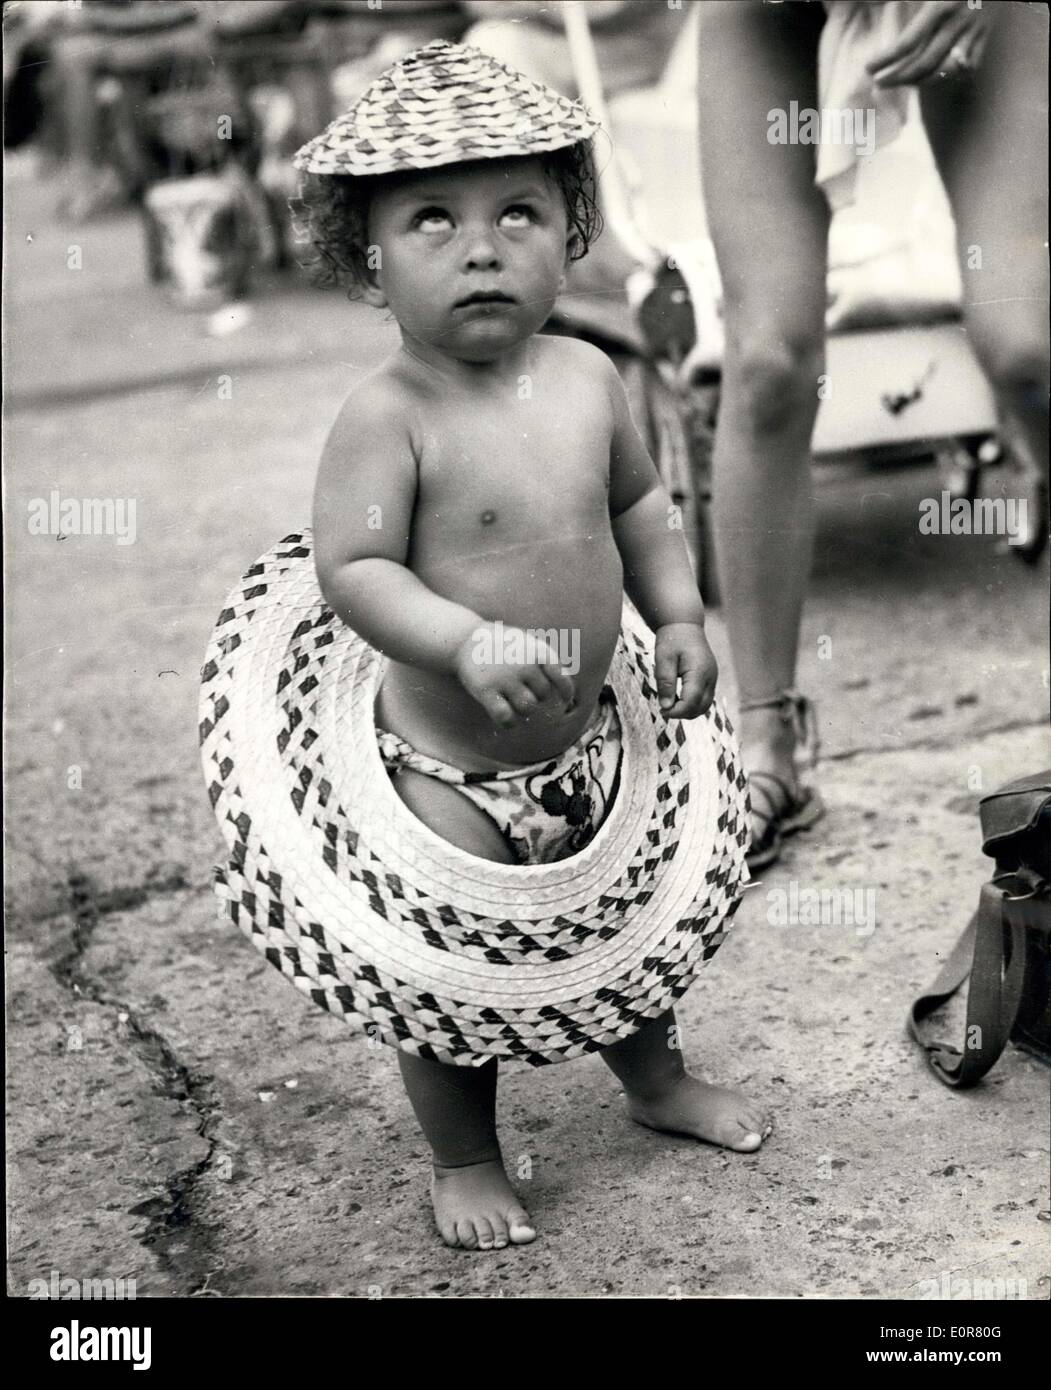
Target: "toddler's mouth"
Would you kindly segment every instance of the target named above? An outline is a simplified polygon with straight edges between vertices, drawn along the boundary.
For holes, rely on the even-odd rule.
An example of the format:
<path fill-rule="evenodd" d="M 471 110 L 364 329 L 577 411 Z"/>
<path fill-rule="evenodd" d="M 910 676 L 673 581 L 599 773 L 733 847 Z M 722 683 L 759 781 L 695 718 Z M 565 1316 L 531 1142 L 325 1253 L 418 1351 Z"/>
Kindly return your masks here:
<path fill-rule="evenodd" d="M 511 305 L 518 303 L 513 297 L 501 291 L 494 290 L 490 291 L 476 291 L 455 302 L 454 308 L 463 308 L 475 306 L 496 305 L 504 304 Z"/>

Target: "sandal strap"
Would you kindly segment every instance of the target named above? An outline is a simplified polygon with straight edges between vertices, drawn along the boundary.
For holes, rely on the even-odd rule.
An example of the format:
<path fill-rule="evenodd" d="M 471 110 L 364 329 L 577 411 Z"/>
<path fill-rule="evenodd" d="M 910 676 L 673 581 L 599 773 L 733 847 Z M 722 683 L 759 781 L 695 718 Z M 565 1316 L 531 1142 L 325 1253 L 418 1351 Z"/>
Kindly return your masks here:
<path fill-rule="evenodd" d="M 791 725 L 795 745 L 793 757 L 796 770 L 816 767 L 820 748 L 817 728 L 815 707 L 811 700 L 794 688 L 784 688 L 771 696 L 759 699 L 740 702 L 739 709 L 743 712 L 767 708 L 778 708 L 783 721 Z"/>
<path fill-rule="evenodd" d="M 796 799 L 791 787 L 776 774 L 761 769 L 747 774 L 750 786 L 756 786 L 757 779 L 764 779 L 774 784 L 784 797 L 783 805 L 778 806 L 776 798 L 767 790 L 760 785 L 755 788 L 762 793 L 771 809 L 768 813 L 751 802 L 751 812 L 767 824 L 780 818 L 793 809 Z"/>

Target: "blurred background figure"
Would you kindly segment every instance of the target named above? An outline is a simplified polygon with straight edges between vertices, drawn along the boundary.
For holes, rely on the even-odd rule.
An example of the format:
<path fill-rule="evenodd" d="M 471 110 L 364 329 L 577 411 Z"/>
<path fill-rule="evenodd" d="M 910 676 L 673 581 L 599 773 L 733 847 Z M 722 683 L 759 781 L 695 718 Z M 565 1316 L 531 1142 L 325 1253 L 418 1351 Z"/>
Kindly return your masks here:
<path fill-rule="evenodd" d="M 195 5 L 178 0 L 122 0 L 89 0 L 79 5 L 51 4 L 10 6 L 16 35 L 23 24 L 32 34 L 19 68 L 24 80 L 29 73 L 41 120 L 41 134 L 51 153 L 65 161 L 63 186 L 56 210 L 76 222 L 127 201 L 129 178 L 143 180 L 145 162 L 134 140 L 129 140 L 121 99 L 135 86 L 134 99 L 172 83 L 181 59 L 207 60 L 207 37 L 199 23 Z M 9 94 L 5 82 L 5 112 L 18 105 L 21 87 Z"/>
<path fill-rule="evenodd" d="M 151 98 L 167 97 L 169 111 L 206 84 L 205 68 L 227 68 L 250 79 L 274 73 L 295 93 L 304 134 L 329 118 L 342 97 L 331 77 L 356 65 L 366 86 L 385 52 L 406 51 L 435 37 L 457 36 L 467 24 L 455 0 L 387 0 L 376 7 L 365 0 L 86 0 L 74 6 L 58 0 L 5 4 L 5 146 L 12 150 L 36 138 L 52 158 L 65 164 L 59 211 L 77 221 L 114 207 L 156 175 L 152 157 L 162 140 L 150 127 L 158 108 Z"/>
<path fill-rule="evenodd" d="M 85 0 L 84 4 L 46 3 L 5 5 L 5 139 L 8 148 L 36 154 L 39 168 L 59 184 L 54 210 L 67 222 L 82 223 L 132 204 L 142 211 L 150 279 L 170 286 L 174 300 L 185 308 L 206 308 L 247 295 L 252 271 L 292 265 L 287 200 L 296 190 L 289 156 L 398 56 L 437 37 L 459 37 L 469 20 L 453 0 L 202 0 Z"/>

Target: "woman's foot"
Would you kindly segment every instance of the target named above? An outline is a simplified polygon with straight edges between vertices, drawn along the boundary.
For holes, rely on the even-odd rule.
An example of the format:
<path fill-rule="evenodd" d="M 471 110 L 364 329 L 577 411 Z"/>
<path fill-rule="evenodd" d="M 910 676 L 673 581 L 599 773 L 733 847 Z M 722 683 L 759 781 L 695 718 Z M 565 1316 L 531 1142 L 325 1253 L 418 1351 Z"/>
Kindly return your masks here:
<path fill-rule="evenodd" d="M 778 861 L 784 836 L 809 828 L 825 814 L 825 808 L 819 794 L 814 788 L 784 781 L 779 775 L 763 770 L 748 773 L 751 811 L 749 848 L 746 857 L 749 870 L 754 872 Z"/>
<path fill-rule="evenodd" d="M 772 1125 L 760 1105 L 735 1089 L 713 1085 L 684 1073 L 670 1082 L 665 1090 L 642 1099 L 626 1092 L 629 1115 L 635 1122 L 657 1130 L 686 1135 L 740 1152 L 754 1152 L 772 1132 Z"/>
<path fill-rule="evenodd" d="M 771 699 L 741 703 L 741 737 L 751 800 L 750 839 L 747 862 L 753 872 L 774 863 L 779 857 L 784 836 L 810 827 L 824 815 L 824 805 L 815 789 L 801 784 L 798 769 L 816 765 L 818 746 L 815 715 L 811 702 L 789 688 Z"/>
<path fill-rule="evenodd" d="M 536 1234 L 499 1161 L 494 1160 L 450 1169 L 434 1164 L 431 1193 L 436 1223 L 444 1242 L 451 1247 L 472 1250 L 504 1249 L 508 1244 L 525 1244 L 534 1240 Z"/>

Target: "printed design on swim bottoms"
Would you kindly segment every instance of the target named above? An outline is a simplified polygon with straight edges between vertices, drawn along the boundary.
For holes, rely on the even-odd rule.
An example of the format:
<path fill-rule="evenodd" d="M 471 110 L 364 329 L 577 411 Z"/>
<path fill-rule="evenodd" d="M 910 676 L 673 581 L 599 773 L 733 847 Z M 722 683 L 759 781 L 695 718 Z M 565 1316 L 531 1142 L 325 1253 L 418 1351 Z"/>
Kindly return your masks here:
<path fill-rule="evenodd" d="M 598 731 L 586 738 L 582 752 L 569 766 L 560 768 L 555 759 L 545 769 L 526 778 L 525 791 L 533 804 L 541 808 L 547 817 L 563 824 L 559 829 L 560 857 L 567 857 L 580 852 L 594 837 L 604 820 L 614 798 L 621 757 L 620 731 L 612 689 L 604 687 L 599 697 L 603 715 Z M 505 836 L 518 850 L 522 862 L 538 862 L 536 855 L 543 852 L 538 841 L 543 830 L 530 806 L 526 803 L 508 817 Z M 553 831 L 548 827 L 545 838 L 550 841 Z M 544 860 L 553 857 L 547 852 Z"/>
<path fill-rule="evenodd" d="M 383 763 L 392 776 L 404 768 L 452 785 L 490 818 L 520 865 L 552 863 L 580 852 L 592 840 L 616 797 L 622 746 L 622 731 L 613 690 L 606 685 L 599 695 L 595 717 L 581 735 L 560 754 L 545 761 L 516 768 L 487 771 L 465 771 L 421 752 L 400 736 L 377 726 L 377 742 Z"/>

